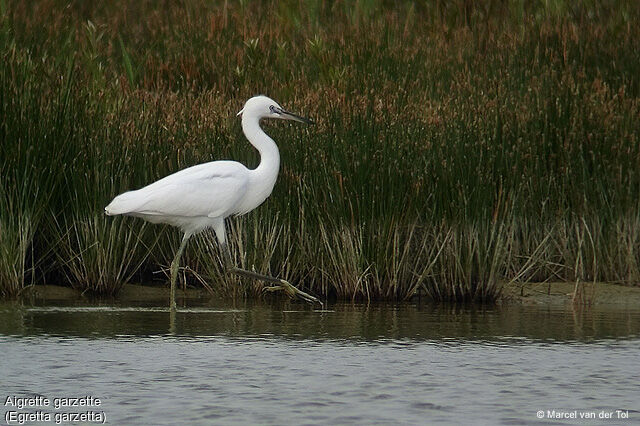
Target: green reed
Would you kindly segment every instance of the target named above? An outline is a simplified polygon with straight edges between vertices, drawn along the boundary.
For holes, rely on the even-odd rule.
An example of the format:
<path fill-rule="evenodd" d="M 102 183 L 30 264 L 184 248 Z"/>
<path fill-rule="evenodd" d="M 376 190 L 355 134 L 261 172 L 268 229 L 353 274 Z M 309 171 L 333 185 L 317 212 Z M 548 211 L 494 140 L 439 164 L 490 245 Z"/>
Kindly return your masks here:
<path fill-rule="evenodd" d="M 140 187 L 181 168 L 213 159 L 234 159 L 255 167 L 258 155 L 244 139 L 236 113 L 248 97 L 263 92 L 291 109 L 316 119 L 315 127 L 268 123 L 265 128 L 281 146 L 282 170 L 272 198 L 248 217 L 232 220 L 230 239 L 236 262 L 261 272 L 278 275 L 319 294 L 341 298 L 404 299 L 420 293 L 438 300 L 493 301 L 499 296 L 503 283 L 526 280 L 640 282 L 640 169 L 637 25 L 640 9 L 635 2 L 598 3 L 454 2 L 429 2 L 318 1 L 306 2 L 193 2 L 161 6 L 154 1 L 110 3 L 0 2 L 0 287 L 3 296 L 15 295 L 30 283 L 66 284 L 100 293 L 116 293 L 125 281 L 161 278 L 179 239 L 178 231 L 102 215 L 102 208 L 119 192 Z M 223 295 L 260 296 L 262 283 L 241 282 L 224 274 L 213 235 L 204 233 L 187 248 L 183 275 L 191 285 L 204 285 Z"/>

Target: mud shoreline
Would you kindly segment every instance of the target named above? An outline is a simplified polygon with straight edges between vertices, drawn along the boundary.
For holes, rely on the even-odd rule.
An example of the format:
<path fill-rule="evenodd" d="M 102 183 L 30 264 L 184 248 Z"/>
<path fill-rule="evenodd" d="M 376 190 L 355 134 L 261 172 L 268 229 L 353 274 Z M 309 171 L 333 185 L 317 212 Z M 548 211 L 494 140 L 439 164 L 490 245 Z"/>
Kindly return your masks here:
<path fill-rule="evenodd" d="M 551 283 L 516 283 L 505 285 L 503 292 L 498 304 L 523 304 L 550 305 L 554 306 L 575 304 L 591 306 L 600 305 L 640 306 L 640 287 L 634 287 L 610 283 L 577 283 L 578 293 L 574 303 L 575 283 L 559 282 Z M 112 297 L 98 296 L 90 294 L 83 294 L 79 291 L 70 287 L 53 285 L 36 285 L 28 287 L 20 294 L 19 299 L 25 300 L 29 299 L 43 301 L 99 300 L 112 300 L 120 302 L 149 301 L 165 299 L 169 298 L 169 286 L 157 286 L 133 284 L 125 284 L 117 296 Z M 189 299 L 204 299 L 217 297 L 202 288 L 187 288 L 186 291 L 178 288 L 178 298 Z M 420 301 L 428 302 L 427 298 Z"/>

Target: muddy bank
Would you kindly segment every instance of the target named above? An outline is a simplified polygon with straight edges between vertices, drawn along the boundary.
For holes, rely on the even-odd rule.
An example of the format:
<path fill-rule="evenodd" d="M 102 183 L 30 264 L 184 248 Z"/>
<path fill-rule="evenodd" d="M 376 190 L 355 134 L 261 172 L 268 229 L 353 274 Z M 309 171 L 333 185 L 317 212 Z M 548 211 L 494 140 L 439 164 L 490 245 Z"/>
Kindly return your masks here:
<path fill-rule="evenodd" d="M 69 287 L 50 285 L 37 285 L 26 288 L 20 295 L 20 299 L 31 299 L 48 301 L 63 300 L 107 300 L 112 299 L 120 302 L 137 301 L 155 301 L 169 298 L 169 286 L 152 286 L 132 284 L 126 284 L 115 298 L 99 297 L 87 293 L 83 294 L 79 291 Z M 504 286 L 504 290 L 500 302 L 504 304 L 514 303 L 518 304 L 557 305 L 572 304 L 576 287 L 575 283 L 556 282 L 552 283 L 516 283 Z M 617 305 L 640 306 L 640 287 L 633 287 L 609 283 L 579 283 L 576 303 L 588 305 Z M 185 291 L 179 288 L 177 294 L 178 298 L 199 299 L 215 297 L 204 289 L 189 288 Z"/>
<path fill-rule="evenodd" d="M 640 306 L 640 287 L 634 287 L 611 283 L 580 283 L 555 282 L 551 283 L 516 283 L 504 286 L 502 298 L 502 303 L 510 303 L 560 305 L 574 303 L 574 293 L 575 295 L 575 303 L 581 305 L 605 305 Z"/>
<path fill-rule="evenodd" d="M 169 286 L 151 286 L 135 284 L 125 284 L 120 291 L 117 296 L 112 297 L 104 296 L 99 296 L 88 293 L 83 293 L 78 290 L 68 287 L 53 285 L 37 285 L 28 287 L 20 294 L 20 298 L 26 299 L 49 300 L 93 300 L 97 299 L 104 300 L 115 300 L 123 302 L 134 301 L 151 301 L 165 299 L 169 299 Z M 181 298 L 194 299 L 209 298 L 213 296 L 204 289 L 187 288 L 186 291 L 178 289 L 176 294 Z"/>

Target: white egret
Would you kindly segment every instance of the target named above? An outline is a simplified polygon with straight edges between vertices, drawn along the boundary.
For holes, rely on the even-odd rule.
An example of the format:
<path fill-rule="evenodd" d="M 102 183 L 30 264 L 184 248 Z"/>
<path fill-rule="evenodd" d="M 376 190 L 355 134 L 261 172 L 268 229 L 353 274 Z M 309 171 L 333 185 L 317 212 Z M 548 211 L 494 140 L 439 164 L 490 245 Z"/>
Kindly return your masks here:
<path fill-rule="evenodd" d="M 164 223 L 179 227 L 184 234 L 180 245 L 171 264 L 171 309 L 175 310 L 175 290 L 180 258 L 190 237 L 207 228 L 213 228 L 224 256 L 227 270 L 232 273 L 276 284 L 265 289 L 272 291 L 283 290 L 291 297 L 299 297 L 306 301 L 320 303 L 318 299 L 298 289 L 285 280 L 238 268 L 234 264 L 227 244 L 224 219 L 230 216 L 245 214 L 262 204 L 272 192 L 279 171 L 280 159 L 277 144 L 260 128 L 260 119 L 267 118 L 292 120 L 312 124 L 310 120 L 287 111 L 267 96 L 257 96 L 249 99 L 237 115 L 242 117 L 242 129 L 249 142 L 260 152 L 260 163 L 256 169 L 249 169 L 240 163 L 232 161 L 215 161 L 193 166 L 170 175 L 138 190 L 126 192 L 115 197 L 105 209 L 106 215 L 127 215 L 141 218 L 153 223 Z"/>

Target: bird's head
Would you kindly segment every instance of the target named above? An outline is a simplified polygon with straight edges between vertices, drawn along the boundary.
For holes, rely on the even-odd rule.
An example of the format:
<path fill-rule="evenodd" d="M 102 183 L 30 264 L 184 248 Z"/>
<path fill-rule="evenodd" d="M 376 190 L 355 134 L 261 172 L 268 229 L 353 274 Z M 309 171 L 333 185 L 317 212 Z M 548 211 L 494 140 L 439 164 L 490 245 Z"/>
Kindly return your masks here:
<path fill-rule="evenodd" d="M 290 120 L 296 121 L 308 124 L 313 124 L 313 121 L 309 119 L 290 112 L 282 108 L 279 104 L 268 97 L 263 95 L 259 95 L 251 98 L 247 101 L 242 109 L 237 114 L 237 116 L 250 117 L 254 117 L 259 120 L 263 118 L 270 118 Z"/>

